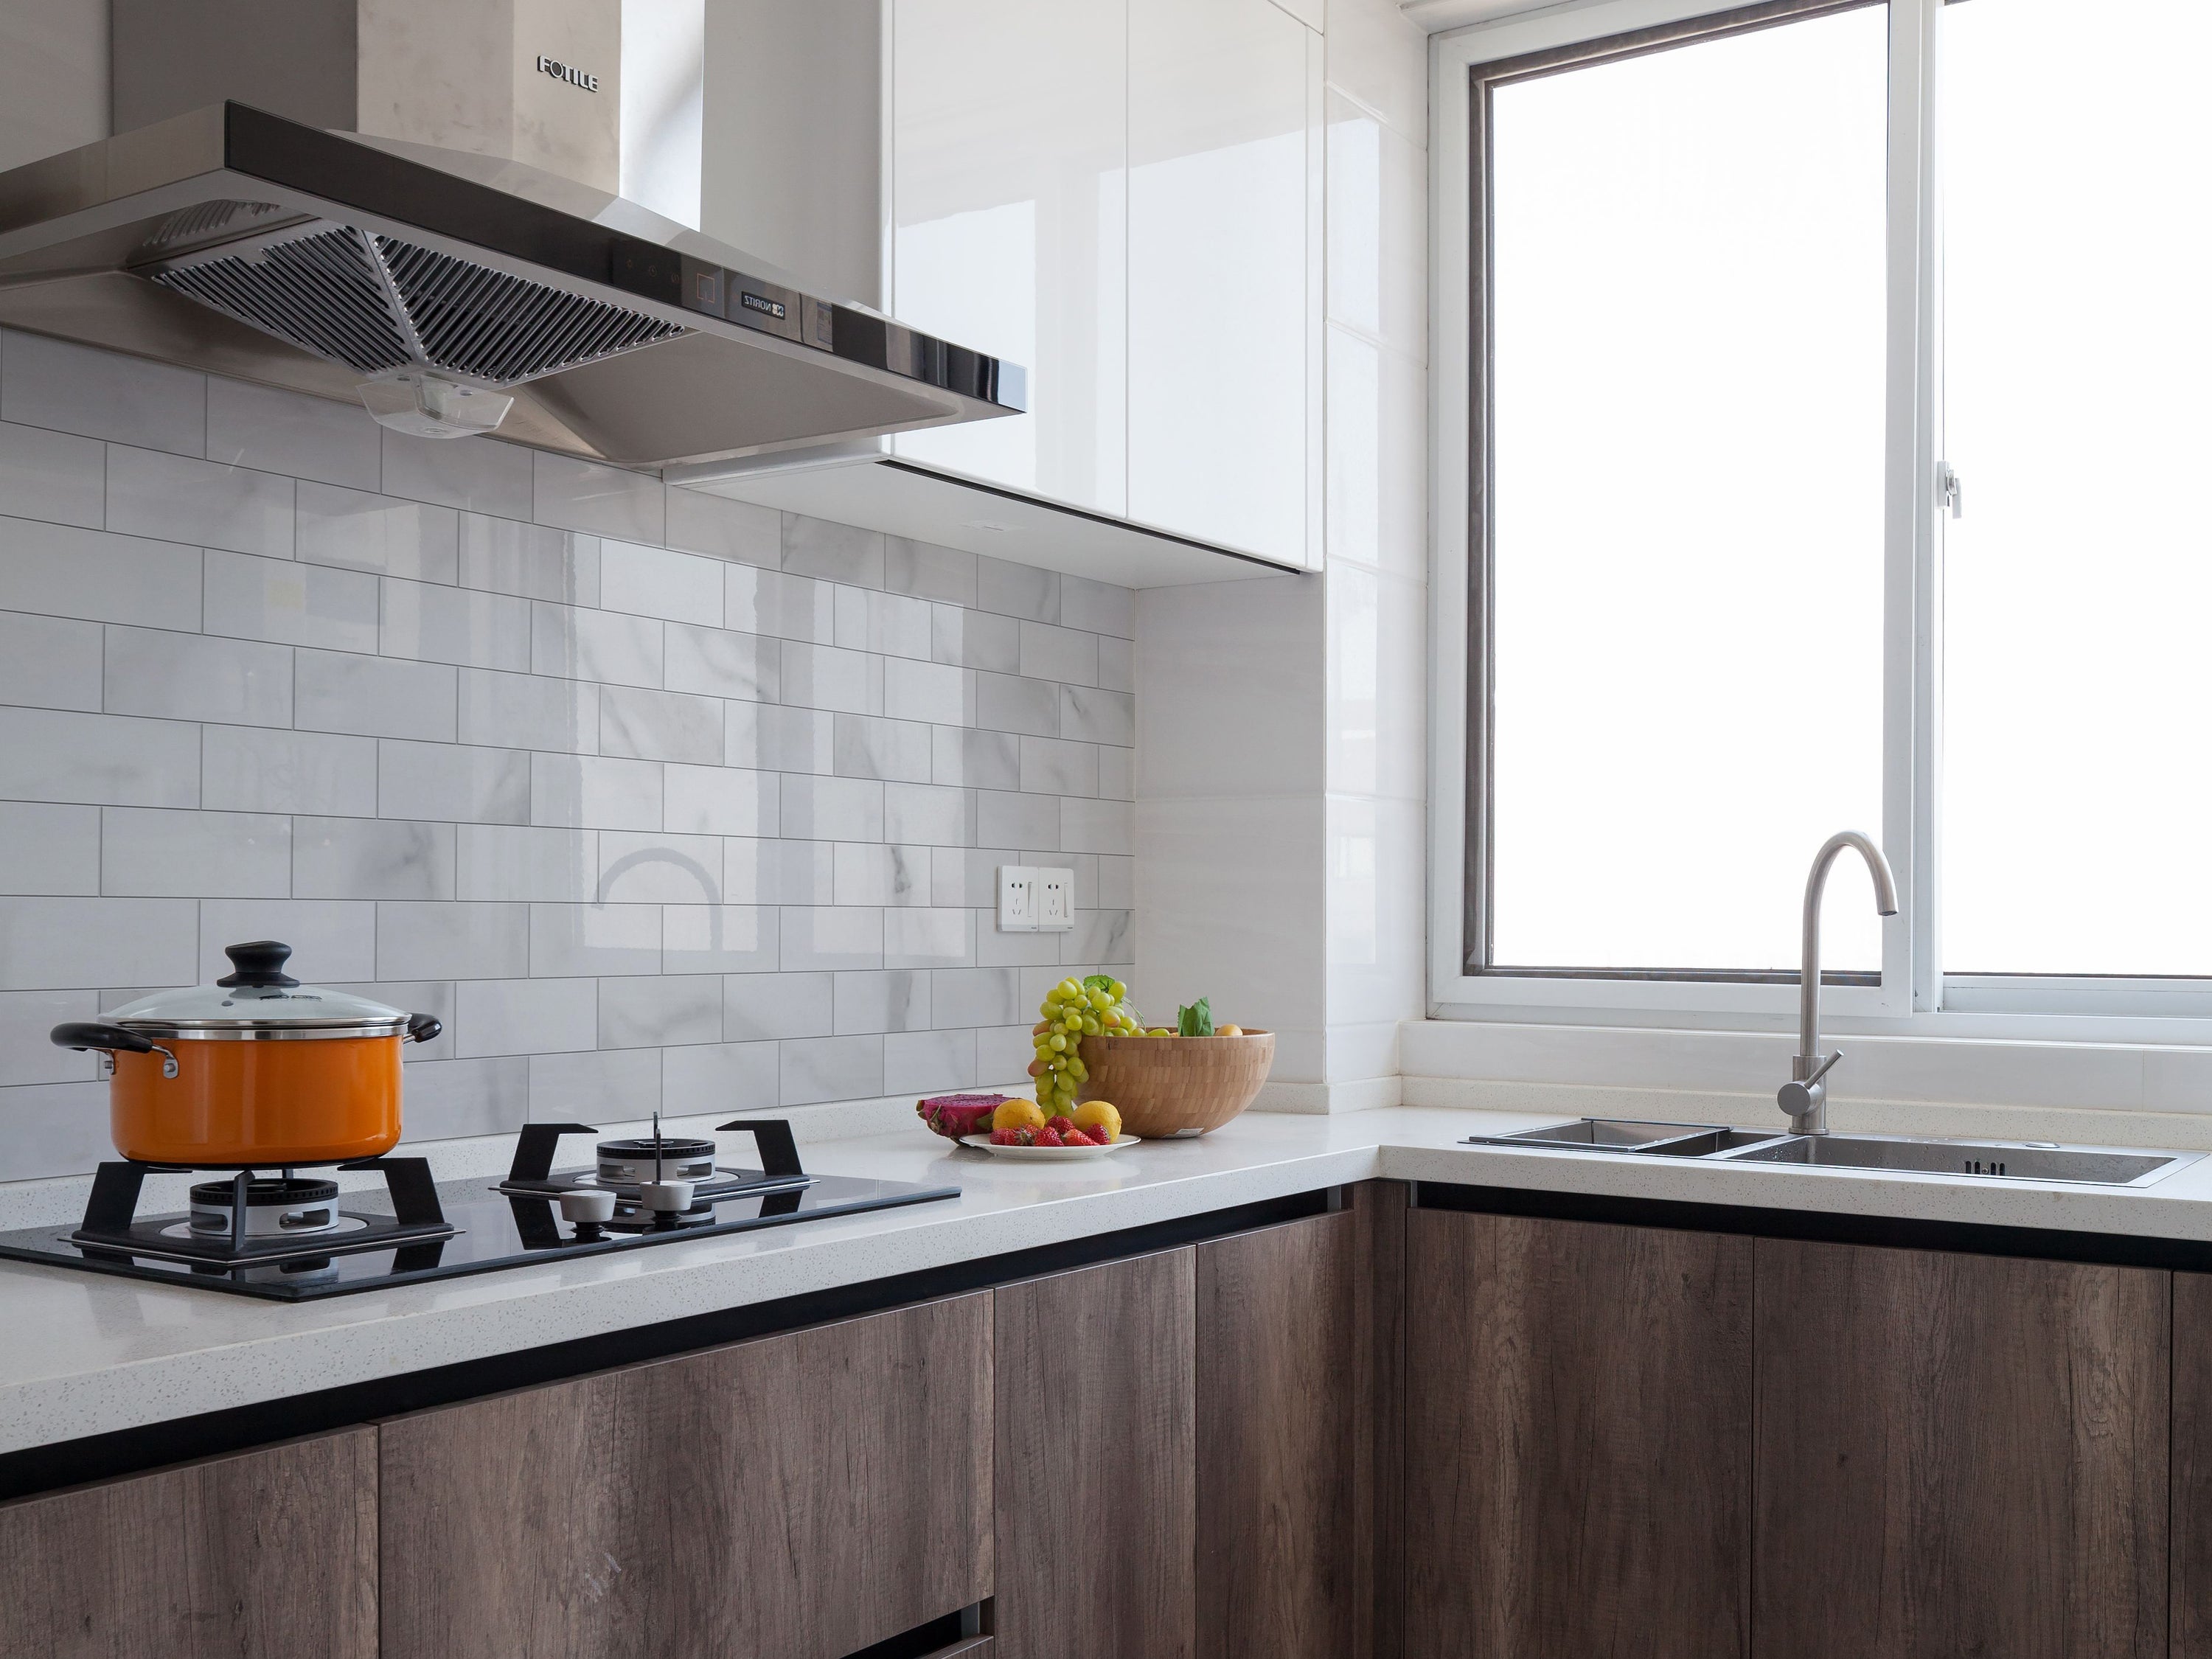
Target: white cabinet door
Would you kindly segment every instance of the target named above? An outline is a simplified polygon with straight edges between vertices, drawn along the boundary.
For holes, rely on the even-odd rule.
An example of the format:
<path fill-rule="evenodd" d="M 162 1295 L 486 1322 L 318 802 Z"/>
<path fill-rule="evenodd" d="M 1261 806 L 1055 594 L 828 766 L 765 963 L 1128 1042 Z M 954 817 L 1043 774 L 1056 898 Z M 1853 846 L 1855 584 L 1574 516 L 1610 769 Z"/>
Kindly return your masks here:
<path fill-rule="evenodd" d="M 1145 523 L 1292 562 L 1306 563 L 1312 485 L 1317 368 L 1321 37 L 1269 0 L 1129 0 L 1129 516 Z"/>
<path fill-rule="evenodd" d="M 1117 516 L 1127 512 L 1127 19 L 1119 0 L 899 0 L 892 8 L 893 314 L 907 325 L 1022 363 L 1029 371 L 1029 414 L 900 435 L 898 454 Z"/>

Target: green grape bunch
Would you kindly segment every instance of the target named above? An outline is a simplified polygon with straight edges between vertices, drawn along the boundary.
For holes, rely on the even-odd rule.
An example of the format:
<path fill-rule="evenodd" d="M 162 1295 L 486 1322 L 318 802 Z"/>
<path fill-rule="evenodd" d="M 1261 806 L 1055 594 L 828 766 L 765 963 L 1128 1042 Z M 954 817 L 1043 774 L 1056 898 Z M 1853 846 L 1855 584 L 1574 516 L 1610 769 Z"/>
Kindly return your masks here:
<path fill-rule="evenodd" d="M 1090 1075 L 1079 1053 L 1084 1036 L 1142 1034 L 1144 1028 L 1138 1012 L 1124 1002 L 1127 987 L 1105 975 L 1093 975 L 1079 982 L 1070 978 L 1047 991 L 1032 1034 L 1036 1057 L 1027 1071 L 1036 1081 L 1037 1103 L 1048 1115 L 1073 1109 L 1079 1089 Z"/>

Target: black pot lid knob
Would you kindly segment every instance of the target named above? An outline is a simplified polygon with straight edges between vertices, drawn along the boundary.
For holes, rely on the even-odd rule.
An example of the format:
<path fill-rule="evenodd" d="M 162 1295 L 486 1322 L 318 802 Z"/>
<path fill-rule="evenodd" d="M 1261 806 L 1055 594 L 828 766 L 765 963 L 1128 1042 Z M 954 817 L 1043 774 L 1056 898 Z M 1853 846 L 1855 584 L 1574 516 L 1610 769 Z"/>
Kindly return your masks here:
<path fill-rule="evenodd" d="M 226 988 L 290 988 L 301 982 L 283 971 L 292 951 L 291 946 L 271 939 L 230 945 L 224 949 L 234 965 L 234 972 L 215 981 L 219 986 Z"/>

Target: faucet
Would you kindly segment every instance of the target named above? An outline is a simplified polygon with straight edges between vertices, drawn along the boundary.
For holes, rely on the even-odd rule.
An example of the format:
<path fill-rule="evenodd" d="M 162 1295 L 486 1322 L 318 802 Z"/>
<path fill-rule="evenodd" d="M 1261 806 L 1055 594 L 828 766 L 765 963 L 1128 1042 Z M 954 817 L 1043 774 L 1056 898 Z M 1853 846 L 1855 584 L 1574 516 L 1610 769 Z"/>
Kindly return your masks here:
<path fill-rule="evenodd" d="M 1834 860 L 1846 847 L 1856 851 L 1865 860 L 1875 887 L 1877 912 L 1884 918 L 1895 915 L 1899 908 L 1893 872 L 1884 855 L 1869 837 L 1857 831 L 1843 831 L 1827 840 L 1816 856 L 1808 876 L 1803 905 L 1799 1050 L 1793 1061 L 1793 1079 L 1778 1091 L 1778 1104 L 1790 1119 L 1791 1132 L 1802 1135 L 1826 1134 L 1825 1076 L 1841 1057 L 1840 1049 L 1821 1054 L 1819 1043 L 1820 956 L 1820 922 L 1826 879 Z"/>

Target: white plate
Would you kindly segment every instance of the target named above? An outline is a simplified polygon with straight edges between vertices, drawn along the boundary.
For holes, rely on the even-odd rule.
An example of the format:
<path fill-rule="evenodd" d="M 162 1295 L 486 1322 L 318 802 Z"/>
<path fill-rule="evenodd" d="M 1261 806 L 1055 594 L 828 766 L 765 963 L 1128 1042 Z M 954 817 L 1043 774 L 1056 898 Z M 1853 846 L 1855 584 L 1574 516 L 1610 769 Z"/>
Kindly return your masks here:
<path fill-rule="evenodd" d="M 993 1144 L 987 1135 L 962 1136 L 960 1144 L 1000 1157 L 1020 1160 L 1040 1161 L 1074 1161 L 1100 1158 L 1139 1143 L 1140 1138 L 1125 1133 L 1106 1146 L 1011 1146 Z"/>

